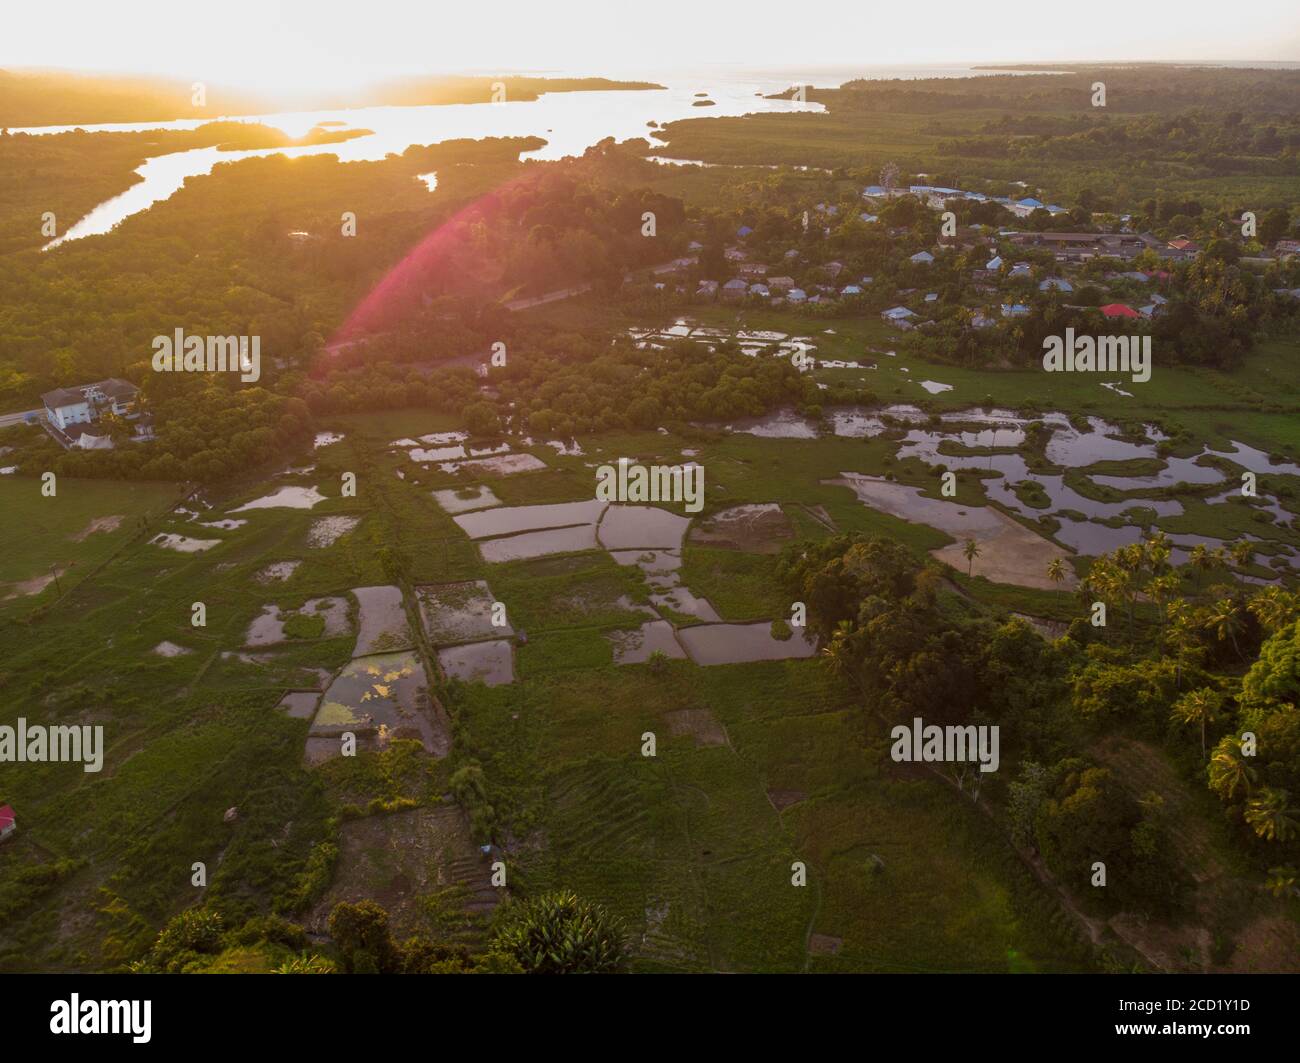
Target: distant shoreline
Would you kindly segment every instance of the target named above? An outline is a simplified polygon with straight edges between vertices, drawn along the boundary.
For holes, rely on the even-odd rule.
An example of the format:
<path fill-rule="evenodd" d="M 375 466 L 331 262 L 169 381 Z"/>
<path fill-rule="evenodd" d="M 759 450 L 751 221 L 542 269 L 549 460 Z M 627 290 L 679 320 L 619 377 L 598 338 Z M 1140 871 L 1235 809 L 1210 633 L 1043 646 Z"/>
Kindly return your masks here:
<path fill-rule="evenodd" d="M 501 98 L 514 102 L 532 102 L 546 93 L 662 90 L 667 87 L 652 81 L 610 79 L 601 77 L 545 77 L 495 76 L 407 77 L 368 87 L 349 95 L 329 93 L 307 94 L 287 100 L 274 100 L 213 85 L 205 87 L 201 103 L 194 103 L 195 86 L 164 79 L 118 77 L 61 71 L 20 71 L 0 69 L 0 128 L 23 128 L 164 122 L 234 114 L 251 117 L 295 111 L 339 110 L 391 106 L 433 106 L 491 102 Z"/>

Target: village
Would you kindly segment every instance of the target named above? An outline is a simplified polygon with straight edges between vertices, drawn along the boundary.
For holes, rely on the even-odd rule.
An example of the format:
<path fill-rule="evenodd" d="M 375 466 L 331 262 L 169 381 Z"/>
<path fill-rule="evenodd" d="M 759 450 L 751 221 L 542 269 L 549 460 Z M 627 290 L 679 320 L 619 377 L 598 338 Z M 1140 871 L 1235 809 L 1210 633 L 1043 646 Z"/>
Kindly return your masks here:
<path fill-rule="evenodd" d="M 1020 198 L 925 184 L 900 186 L 869 185 L 861 191 L 859 204 L 820 202 L 802 211 L 802 247 L 779 251 L 779 243 L 747 223 L 737 227 L 724 247 L 722 272 L 710 272 L 701 238 L 690 241 L 688 252 L 640 283 L 685 305 L 721 302 L 830 316 L 875 310 L 883 322 L 902 331 L 934 329 L 941 320 L 959 328 L 981 330 L 1029 316 L 1033 308 L 1050 302 L 1063 308 L 1095 311 L 1098 320 L 1137 327 L 1160 316 L 1168 303 L 1172 271 L 1206 253 L 1201 242 L 1184 234 L 1165 238 L 1129 227 L 1133 217 L 1073 210 L 1026 195 Z M 1280 239 L 1267 248 L 1239 236 L 1232 259 L 1258 271 L 1291 261 L 1300 250 L 1300 240 Z M 853 269 L 854 258 L 882 260 L 885 268 L 866 273 Z M 899 220 L 915 219 L 909 224 L 887 224 L 888 205 L 905 205 Z M 1273 293 L 1285 300 L 1300 300 L 1300 289 L 1278 288 Z M 1067 222 L 1081 227 L 1079 231 L 1045 228 Z M 918 248 L 928 227 L 938 235 Z M 1244 226 L 1247 220 L 1233 217 L 1223 225 Z M 989 220 L 958 222 L 973 215 Z M 1018 221 L 1035 227 L 1012 227 Z"/>

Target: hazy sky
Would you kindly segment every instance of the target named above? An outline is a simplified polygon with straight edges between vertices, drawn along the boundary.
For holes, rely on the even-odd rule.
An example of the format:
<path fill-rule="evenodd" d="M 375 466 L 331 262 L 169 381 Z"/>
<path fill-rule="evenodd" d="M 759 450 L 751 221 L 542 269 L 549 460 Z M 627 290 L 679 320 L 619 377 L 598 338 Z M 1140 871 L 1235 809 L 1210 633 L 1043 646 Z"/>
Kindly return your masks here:
<path fill-rule="evenodd" d="M 1300 60 L 1300 7 L 1295 0 L 1234 0 L 1230 3 L 1189 0 L 1088 0 L 1078 3 L 1019 4 L 957 0 L 912 3 L 893 0 L 848 0 L 803 4 L 788 0 L 460 0 L 450 3 L 415 0 L 59 0 L 0 0 L 0 66 L 138 72 L 276 91 L 346 86 L 407 73 L 549 71 L 630 74 L 715 63 L 789 69 L 824 66 L 1085 59 L 1242 60 Z"/>

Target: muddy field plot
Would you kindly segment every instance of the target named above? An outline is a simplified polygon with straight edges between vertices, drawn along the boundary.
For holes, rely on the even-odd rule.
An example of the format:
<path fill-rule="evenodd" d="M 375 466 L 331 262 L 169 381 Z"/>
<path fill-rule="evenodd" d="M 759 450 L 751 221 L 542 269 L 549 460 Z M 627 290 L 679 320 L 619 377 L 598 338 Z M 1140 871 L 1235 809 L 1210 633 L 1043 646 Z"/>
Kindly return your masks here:
<path fill-rule="evenodd" d="M 491 868 L 472 840 L 465 814 L 457 807 L 419 808 L 409 811 L 348 821 L 342 827 L 334 883 L 309 916 L 308 925 L 314 932 L 328 933 L 328 916 L 336 904 L 372 899 L 389 912 L 391 927 L 399 940 L 419 933 L 447 935 L 449 908 L 460 912 L 459 930 L 472 936 L 478 921 L 497 907 L 498 891 L 490 885 Z"/>
<path fill-rule="evenodd" d="M 693 544 L 728 548 L 747 552 L 771 554 L 778 553 L 783 545 L 794 537 L 794 526 L 776 502 L 736 506 L 720 511 L 692 526 L 688 540 Z"/>
<path fill-rule="evenodd" d="M 420 586 L 416 591 L 422 621 L 430 642 L 439 647 L 482 639 L 510 637 L 515 633 L 508 622 L 499 627 L 492 624 L 493 606 L 497 602 L 487 583 L 484 579 L 446 584 Z"/>

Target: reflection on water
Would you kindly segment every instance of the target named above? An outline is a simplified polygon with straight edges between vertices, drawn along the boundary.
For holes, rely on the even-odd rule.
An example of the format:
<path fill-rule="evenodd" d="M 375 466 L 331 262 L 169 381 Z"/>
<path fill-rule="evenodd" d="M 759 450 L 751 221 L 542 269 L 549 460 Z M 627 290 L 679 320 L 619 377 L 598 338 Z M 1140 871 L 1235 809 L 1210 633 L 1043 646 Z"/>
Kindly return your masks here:
<path fill-rule="evenodd" d="M 107 232 L 125 219 L 178 192 L 187 178 L 209 173 L 215 164 L 275 154 L 293 157 L 334 154 L 342 162 L 383 160 L 389 153 L 400 154 L 413 145 L 428 145 L 460 138 L 540 137 L 547 145 L 522 157 L 550 160 L 576 155 L 609 136 L 619 141 L 646 137 L 648 121 L 668 122 L 701 115 L 693 106 L 694 82 L 660 90 L 549 93 L 533 101 L 398 107 L 374 107 L 235 116 L 217 116 L 160 122 L 34 127 L 12 132 L 58 133 L 80 128 L 90 131 L 192 130 L 210 121 L 263 122 L 293 136 L 302 136 L 321 123 L 342 120 L 342 128 L 369 129 L 372 133 L 339 143 L 222 152 L 216 147 L 193 149 L 149 158 L 135 172 L 143 179 L 126 192 L 99 205 L 48 246 Z M 708 109 L 709 117 L 765 112 L 824 111 L 820 104 L 756 97 L 754 83 L 736 82 L 709 87 L 717 106 Z M 436 174 L 415 175 L 432 189 L 436 184 Z"/>
<path fill-rule="evenodd" d="M 373 586 L 352 589 L 359 606 L 359 628 L 354 655 L 359 656 L 376 652 L 409 648 L 413 643 L 413 637 L 406 617 L 401 590 L 395 586 Z"/>
<path fill-rule="evenodd" d="M 419 586 L 416 590 L 422 620 L 431 643 L 438 646 L 492 637 L 512 636 L 515 629 L 507 622 L 499 626 L 493 623 L 493 607 L 496 601 L 486 581 L 476 580 L 448 584 Z"/>
<path fill-rule="evenodd" d="M 815 643 L 801 629 L 794 629 L 790 639 L 783 641 L 772 637 L 770 622 L 748 624 L 705 624 L 682 629 L 677 635 L 694 662 L 703 665 L 711 665 L 811 657 L 816 651 Z"/>
<path fill-rule="evenodd" d="M 514 682 L 513 649 L 508 640 L 490 640 L 445 648 L 437 651 L 439 663 L 448 676 L 466 682 L 482 682 L 488 686 L 504 685 Z"/>

